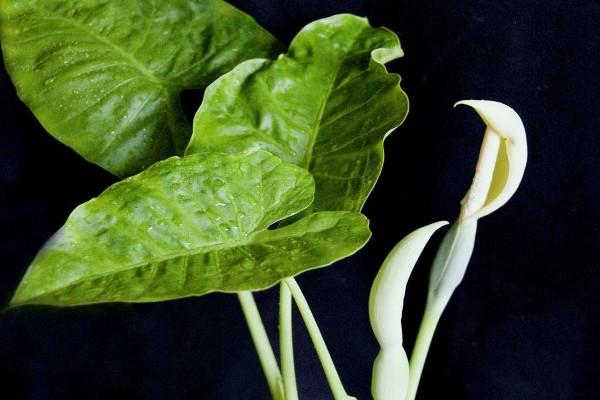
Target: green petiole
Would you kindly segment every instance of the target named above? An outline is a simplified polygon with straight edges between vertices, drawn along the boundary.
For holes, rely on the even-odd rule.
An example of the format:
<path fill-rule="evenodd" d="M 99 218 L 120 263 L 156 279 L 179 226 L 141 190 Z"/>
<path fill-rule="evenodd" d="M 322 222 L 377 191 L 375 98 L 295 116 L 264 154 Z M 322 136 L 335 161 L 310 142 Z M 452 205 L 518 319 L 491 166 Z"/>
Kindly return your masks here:
<path fill-rule="evenodd" d="M 292 318 L 292 296 L 288 285 L 282 282 L 280 285 L 280 355 L 282 371 L 285 400 L 298 400 L 294 362 L 293 341 Z"/>
<path fill-rule="evenodd" d="M 347 394 L 342 383 L 318 326 L 316 321 L 304 296 L 299 286 L 293 277 L 283 279 L 290 291 L 296 303 L 303 318 L 322 365 L 335 400 L 346 400 L 355 399 Z"/>
<path fill-rule="evenodd" d="M 269 340 L 267 335 L 255 301 L 251 292 L 247 291 L 238 292 L 238 297 L 243 311 L 262 367 L 266 377 L 271 394 L 274 400 L 285 400 L 282 385 L 282 376 Z"/>

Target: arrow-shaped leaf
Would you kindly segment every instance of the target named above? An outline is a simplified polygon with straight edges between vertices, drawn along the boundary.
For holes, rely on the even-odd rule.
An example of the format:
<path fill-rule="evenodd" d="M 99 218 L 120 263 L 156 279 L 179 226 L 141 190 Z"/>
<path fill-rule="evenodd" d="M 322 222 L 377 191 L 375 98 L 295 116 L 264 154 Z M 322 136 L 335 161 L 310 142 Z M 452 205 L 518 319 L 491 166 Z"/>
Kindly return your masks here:
<path fill-rule="evenodd" d="M 266 288 L 285 278 L 309 269 L 327 265 L 354 252 L 364 245 L 370 236 L 367 219 L 359 213 L 343 212 L 323 212 L 310 215 L 281 229 L 269 230 L 270 224 L 300 211 L 311 203 L 314 191 L 314 182 L 307 170 L 285 163 L 264 151 L 249 152 L 232 154 L 200 154 L 182 158 L 174 157 L 156 164 L 140 174 L 113 185 L 98 197 L 76 208 L 65 224 L 38 254 L 23 279 L 13 300 L 13 305 L 34 303 L 38 304 L 71 305 L 113 301 L 139 302 L 164 300 L 203 294 L 214 291 L 231 292 Z"/>
<path fill-rule="evenodd" d="M 118 1 L 100 0 L 0 0 L 0 33 L 6 67 L 16 87 L 19 96 L 30 108 L 49 133 L 89 160 L 120 176 L 127 176 L 139 172 L 155 162 L 173 155 L 181 155 L 191 135 L 191 129 L 181 110 L 179 94 L 182 89 L 202 88 L 243 60 L 276 55 L 281 49 L 279 43 L 250 17 L 221 0 Z"/>
<path fill-rule="evenodd" d="M 310 210 L 344 210 L 359 211 L 377 180 L 383 164 L 383 140 L 390 131 L 401 124 L 408 111 L 407 97 L 399 86 L 400 76 L 386 72 L 383 64 L 403 55 L 397 36 L 386 28 L 371 28 L 366 19 L 348 15 L 338 15 L 311 23 L 300 31 L 291 44 L 287 53 L 274 60 L 251 60 L 243 63 L 208 87 L 202 104 L 194 120 L 194 133 L 186 154 L 207 151 L 234 152 L 249 148 L 263 148 L 291 163 L 307 168 L 314 175 L 316 186 L 315 200 Z"/>

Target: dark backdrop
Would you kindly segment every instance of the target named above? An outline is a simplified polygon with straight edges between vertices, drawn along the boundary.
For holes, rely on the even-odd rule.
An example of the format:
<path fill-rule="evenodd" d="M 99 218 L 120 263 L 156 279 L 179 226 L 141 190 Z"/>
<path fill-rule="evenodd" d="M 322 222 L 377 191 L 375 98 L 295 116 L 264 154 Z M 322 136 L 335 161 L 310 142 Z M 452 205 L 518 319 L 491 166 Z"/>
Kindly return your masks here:
<path fill-rule="evenodd" d="M 401 74 L 412 105 L 407 121 L 386 142 L 386 162 L 381 179 L 363 211 L 370 219 L 374 238 L 360 253 L 329 268 L 304 274 L 298 279 L 313 309 L 348 392 L 362 400 L 369 398 L 371 366 L 378 349 L 370 330 L 367 306 L 370 284 L 387 252 L 408 232 L 433 221 L 456 218 L 459 202 L 469 186 L 484 128 L 477 115 L 466 107 L 452 108 L 454 101 L 481 98 L 505 102 L 521 115 L 527 130 L 530 156 L 523 183 L 510 203 L 481 221 L 472 261 L 438 328 L 422 380 L 419 399 L 597 399 L 600 388 L 600 296 L 598 184 L 599 71 L 600 5 L 597 1 L 468 1 L 386 0 L 334 2 L 234 0 L 234 4 L 251 15 L 287 43 L 301 27 L 312 20 L 344 12 L 368 16 L 372 24 L 388 26 L 400 36 L 406 57 L 389 65 L 390 70 Z M 153 304 L 96 306 L 65 309 L 27 307 L 0 313 L 0 399 L 268 399 L 269 393 L 234 295 L 212 294 L 204 297 Z M 5 306 L 36 251 L 64 221 L 75 206 L 102 192 L 116 178 L 84 160 L 46 134 L 17 96 L 4 70 L 0 76 L 0 297 Z M 298 386 L 303 400 L 332 398 L 321 369 L 300 318 L 295 315 Z M 438 234 L 418 265 L 409 286 L 404 317 L 405 343 L 411 349 L 422 310 L 429 262 L 440 239 Z M 270 333 L 276 338 L 278 290 L 270 290 L 256 295 Z M 183 98 L 191 111 L 199 104 L 200 93 L 187 93 Z"/>

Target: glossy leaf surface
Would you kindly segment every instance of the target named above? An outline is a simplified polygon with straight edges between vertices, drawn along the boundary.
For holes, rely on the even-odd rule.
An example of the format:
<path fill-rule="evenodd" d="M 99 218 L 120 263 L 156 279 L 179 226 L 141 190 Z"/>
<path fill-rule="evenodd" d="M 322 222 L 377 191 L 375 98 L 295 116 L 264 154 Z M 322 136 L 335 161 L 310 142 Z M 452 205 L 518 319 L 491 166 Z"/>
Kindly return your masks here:
<path fill-rule="evenodd" d="M 19 97 L 25 102 L 49 133 L 87 159 L 122 177 L 137 173 L 155 162 L 173 155 L 181 155 L 191 135 L 191 129 L 181 109 L 179 95 L 181 89 L 202 88 L 243 60 L 277 55 L 281 49 L 279 43 L 250 17 L 221 0 L 119 1 L 97 0 L 1 0 L 0 5 L 1 39 L 6 67 L 16 87 Z"/>
<path fill-rule="evenodd" d="M 200 154 L 182 158 L 174 157 L 158 163 L 141 173 L 112 186 L 98 197 L 76 208 L 65 224 L 45 246 L 33 262 L 22 281 L 13 300 L 13 305 L 34 304 L 72 305 L 112 301 L 142 302 L 164 300 L 218 291 L 229 292 L 267 288 L 279 280 L 309 269 L 327 265 L 356 251 L 367 241 L 370 235 L 367 219 L 359 213 L 343 212 L 324 212 L 312 214 L 286 227 L 269 231 L 270 225 L 307 207 L 313 199 L 314 183 L 307 170 L 286 163 L 264 151 L 249 152 L 232 154 Z"/>
<path fill-rule="evenodd" d="M 207 88 L 203 102 L 194 120 L 194 133 L 186 152 L 218 151 L 233 152 L 249 148 L 263 148 L 291 163 L 307 168 L 314 175 L 316 186 L 315 201 L 309 210 L 360 210 L 378 178 L 383 162 L 383 141 L 387 134 L 402 123 L 408 111 L 407 97 L 399 87 L 399 75 L 387 73 L 383 64 L 403 55 L 397 36 L 386 28 L 372 28 L 365 19 L 350 15 L 338 15 L 316 21 L 303 28 L 293 40 L 287 53 L 274 60 L 251 60 L 243 63 L 216 81 Z"/>

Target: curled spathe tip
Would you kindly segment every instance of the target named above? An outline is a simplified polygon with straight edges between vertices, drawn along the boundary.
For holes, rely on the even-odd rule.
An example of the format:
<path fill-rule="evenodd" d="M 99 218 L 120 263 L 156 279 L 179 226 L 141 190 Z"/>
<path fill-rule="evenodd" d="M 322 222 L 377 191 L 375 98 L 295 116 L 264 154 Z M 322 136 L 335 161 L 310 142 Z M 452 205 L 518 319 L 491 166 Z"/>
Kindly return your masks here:
<path fill-rule="evenodd" d="M 462 202 L 460 219 L 478 219 L 493 212 L 505 204 L 515 193 L 522 179 L 527 161 L 527 144 L 524 126 L 519 116 L 511 107 L 499 102 L 484 100 L 462 100 L 454 105 L 467 105 L 475 109 L 487 126 L 472 185 Z"/>

